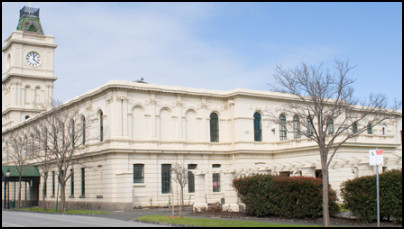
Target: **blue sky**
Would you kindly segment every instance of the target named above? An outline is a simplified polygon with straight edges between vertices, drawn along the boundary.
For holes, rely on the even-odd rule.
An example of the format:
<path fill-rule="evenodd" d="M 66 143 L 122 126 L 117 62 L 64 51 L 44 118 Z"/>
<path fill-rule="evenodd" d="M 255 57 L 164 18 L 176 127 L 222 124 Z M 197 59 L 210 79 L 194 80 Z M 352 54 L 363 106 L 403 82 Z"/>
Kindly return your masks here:
<path fill-rule="evenodd" d="M 350 76 L 357 79 L 355 85 L 355 95 L 360 98 L 365 98 L 371 93 L 384 93 L 390 99 L 402 99 L 402 3 L 38 3 L 31 3 L 31 7 L 40 8 L 41 23 L 45 34 L 54 35 L 58 47 L 55 53 L 55 75 L 58 79 L 55 83 L 54 97 L 62 101 L 66 101 L 115 79 L 133 81 L 143 77 L 147 82 L 156 84 L 222 90 L 230 90 L 236 88 L 244 88 L 260 90 L 270 90 L 276 64 L 292 68 L 304 62 L 311 65 L 324 64 L 325 68 L 333 69 L 334 60 L 348 60 L 353 65 L 357 65 Z M 2 38 L 3 42 L 17 26 L 20 9 L 29 2 L 11 3 L 2 2 Z"/>

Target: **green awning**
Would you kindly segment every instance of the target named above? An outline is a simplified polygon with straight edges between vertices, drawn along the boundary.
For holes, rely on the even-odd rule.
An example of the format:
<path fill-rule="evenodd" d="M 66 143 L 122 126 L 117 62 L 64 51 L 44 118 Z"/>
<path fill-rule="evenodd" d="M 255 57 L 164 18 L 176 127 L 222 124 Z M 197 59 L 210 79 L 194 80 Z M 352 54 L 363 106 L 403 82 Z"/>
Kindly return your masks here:
<path fill-rule="evenodd" d="M 33 166 L 27 166 L 29 165 L 25 166 L 22 166 L 22 179 L 25 180 L 29 180 L 41 177 L 37 167 Z M 2 166 L 2 175 L 3 181 L 6 174 L 8 170 L 10 172 L 10 176 L 6 178 L 8 179 L 6 180 L 18 180 L 20 175 L 17 166 Z"/>

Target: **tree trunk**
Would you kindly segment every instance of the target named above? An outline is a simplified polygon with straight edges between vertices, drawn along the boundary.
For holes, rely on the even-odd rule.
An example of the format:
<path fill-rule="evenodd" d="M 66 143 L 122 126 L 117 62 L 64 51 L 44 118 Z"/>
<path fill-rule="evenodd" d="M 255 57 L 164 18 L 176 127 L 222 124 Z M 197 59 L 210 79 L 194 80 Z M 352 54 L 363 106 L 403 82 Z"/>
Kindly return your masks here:
<path fill-rule="evenodd" d="M 181 187 L 181 200 L 180 213 L 180 217 L 182 217 L 183 205 L 183 187 Z"/>
<path fill-rule="evenodd" d="M 61 211 L 64 212 L 66 211 L 65 195 L 65 184 L 61 184 L 61 194 L 60 192 L 62 204 Z"/>
<path fill-rule="evenodd" d="M 59 177 L 60 189 L 61 190 L 60 195 L 62 203 L 61 211 L 64 212 L 65 212 L 66 208 L 65 197 L 65 193 L 66 181 L 62 178 Z M 62 179 L 62 183 L 61 181 Z"/>
<path fill-rule="evenodd" d="M 330 225 L 329 206 L 328 184 L 328 170 L 327 165 L 325 160 L 324 165 L 322 161 L 322 190 L 323 196 L 322 194 L 323 208 L 323 226 L 325 227 L 329 227 Z"/>
<path fill-rule="evenodd" d="M 45 173 L 46 175 L 44 175 L 44 182 L 42 194 L 43 203 L 43 207 L 44 211 L 47 211 L 46 199 L 45 188 L 46 190 L 47 179 L 47 173 Z"/>

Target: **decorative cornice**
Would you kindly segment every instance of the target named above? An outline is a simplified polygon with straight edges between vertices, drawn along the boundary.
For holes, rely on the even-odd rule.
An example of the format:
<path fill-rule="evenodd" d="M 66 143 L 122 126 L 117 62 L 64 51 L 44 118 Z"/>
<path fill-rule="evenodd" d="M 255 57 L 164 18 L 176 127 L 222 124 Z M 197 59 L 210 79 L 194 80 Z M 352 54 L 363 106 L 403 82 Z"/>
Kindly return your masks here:
<path fill-rule="evenodd" d="M 53 82 L 57 80 L 57 77 L 51 76 L 53 77 L 45 76 L 31 75 L 27 74 L 17 73 L 7 73 L 3 76 L 2 83 L 2 84 L 6 83 L 8 80 L 14 77 L 17 77 L 29 79 L 34 79 L 49 80 Z"/>

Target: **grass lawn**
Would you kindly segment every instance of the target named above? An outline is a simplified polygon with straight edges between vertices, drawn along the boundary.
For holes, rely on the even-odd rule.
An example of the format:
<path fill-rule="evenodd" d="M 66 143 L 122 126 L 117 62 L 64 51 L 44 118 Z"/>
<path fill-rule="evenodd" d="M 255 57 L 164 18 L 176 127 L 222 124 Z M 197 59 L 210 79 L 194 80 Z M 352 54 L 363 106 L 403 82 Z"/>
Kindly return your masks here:
<path fill-rule="evenodd" d="M 170 216 L 154 215 L 150 215 L 148 216 L 144 216 L 137 218 L 137 220 L 153 222 L 157 222 L 173 224 L 190 225 L 208 227 L 313 227 L 313 225 L 286 224 L 270 223 L 256 222 L 237 220 L 214 219 L 198 218 L 191 218 L 187 217 L 170 219 Z M 315 225 L 320 228 L 320 225 Z"/>
<path fill-rule="evenodd" d="M 95 214 L 105 214 L 109 213 L 104 211 L 86 210 L 77 210 L 71 209 L 73 210 L 67 210 L 63 213 L 68 214 L 76 214 L 80 215 Z M 50 213 L 54 213 L 56 212 L 61 213 L 61 211 L 60 210 L 56 211 L 55 209 L 48 209 L 45 211 L 44 209 L 40 208 L 15 208 L 15 210 L 22 211 L 37 212 Z"/>

